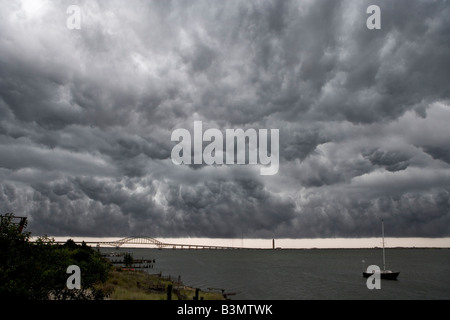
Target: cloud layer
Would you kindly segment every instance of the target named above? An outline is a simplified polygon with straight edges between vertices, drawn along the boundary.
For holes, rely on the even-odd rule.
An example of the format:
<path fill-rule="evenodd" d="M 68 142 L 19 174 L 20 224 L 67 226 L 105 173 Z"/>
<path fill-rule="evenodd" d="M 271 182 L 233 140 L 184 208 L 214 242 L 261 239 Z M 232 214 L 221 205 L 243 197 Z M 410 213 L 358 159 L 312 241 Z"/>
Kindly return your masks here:
<path fill-rule="evenodd" d="M 450 237 L 450 84 L 450 5 L 445 1 L 329 1 L 200 1 L 53 1 L 15 0 L 0 3 L 0 211 L 29 216 L 32 234 L 87 236 L 119 236 L 144 235 L 156 237 L 358 237 L 379 235 L 379 218 L 388 220 L 389 236 Z M 257 165 L 177 166 L 171 162 L 171 133 L 178 128 L 192 129 L 194 120 L 201 120 L 206 128 L 280 129 L 280 169 L 276 176 L 260 176 Z M 381 8 L 381 30 L 367 30 L 367 6 L 375 4 Z M 68 30 L 66 7 L 74 4 L 81 8 L 81 30 Z"/>

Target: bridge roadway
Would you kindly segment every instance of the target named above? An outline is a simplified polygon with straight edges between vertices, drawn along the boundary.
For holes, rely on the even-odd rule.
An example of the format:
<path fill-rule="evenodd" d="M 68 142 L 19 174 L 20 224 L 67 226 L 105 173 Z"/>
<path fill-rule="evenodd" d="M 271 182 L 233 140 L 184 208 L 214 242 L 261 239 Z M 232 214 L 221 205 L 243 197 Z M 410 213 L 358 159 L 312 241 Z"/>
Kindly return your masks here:
<path fill-rule="evenodd" d="M 185 244 L 173 243 L 165 243 L 153 238 L 147 237 L 128 237 L 119 240 L 113 241 L 83 241 L 87 244 L 99 246 L 112 246 L 117 248 L 123 245 L 131 245 L 135 244 L 144 245 L 153 245 L 160 249 L 164 248 L 181 249 L 244 249 L 240 247 L 221 246 L 213 245 Z M 81 243 L 82 241 L 74 241 L 77 243 Z M 66 243 L 60 241 L 58 243 Z"/>

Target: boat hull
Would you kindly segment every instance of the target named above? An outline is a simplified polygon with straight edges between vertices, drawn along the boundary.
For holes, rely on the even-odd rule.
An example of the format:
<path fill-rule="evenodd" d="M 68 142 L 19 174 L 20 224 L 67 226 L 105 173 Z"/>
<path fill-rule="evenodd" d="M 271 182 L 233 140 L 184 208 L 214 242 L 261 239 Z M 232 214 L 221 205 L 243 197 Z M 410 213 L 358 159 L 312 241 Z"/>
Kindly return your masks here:
<path fill-rule="evenodd" d="M 392 280 L 396 280 L 400 272 L 382 272 L 384 271 L 380 272 L 380 277 L 381 279 Z M 363 276 L 366 278 L 370 277 L 371 276 L 375 274 L 373 273 L 371 273 L 363 272 Z"/>

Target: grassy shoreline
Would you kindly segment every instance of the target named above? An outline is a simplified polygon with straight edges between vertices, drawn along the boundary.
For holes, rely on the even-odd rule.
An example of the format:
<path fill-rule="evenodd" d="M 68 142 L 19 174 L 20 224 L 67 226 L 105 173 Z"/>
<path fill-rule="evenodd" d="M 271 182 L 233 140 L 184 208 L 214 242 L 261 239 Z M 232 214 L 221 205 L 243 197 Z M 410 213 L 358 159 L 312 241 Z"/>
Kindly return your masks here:
<path fill-rule="evenodd" d="M 167 300 L 168 296 L 168 287 L 172 285 L 171 300 L 193 300 L 196 295 L 196 289 L 185 285 L 180 280 L 171 280 L 170 278 L 164 277 L 158 274 L 149 274 L 143 271 L 138 271 L 116 267 L 111 269 L 105 283 L 101 285 L 101 288 L 111 293 L 107 299 L 114 300 Z M 225 296 L 220 292 L 198 290 L 198 300 L 225 300 Z"/>

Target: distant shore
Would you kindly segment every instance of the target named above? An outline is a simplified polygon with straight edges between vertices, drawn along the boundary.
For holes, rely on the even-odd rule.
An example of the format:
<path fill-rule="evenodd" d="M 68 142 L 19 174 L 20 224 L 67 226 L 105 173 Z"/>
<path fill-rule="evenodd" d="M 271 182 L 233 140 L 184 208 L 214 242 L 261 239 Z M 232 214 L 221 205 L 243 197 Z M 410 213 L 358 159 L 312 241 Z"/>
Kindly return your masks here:
<path fill-rule="evenodd" d="M 156 237 L 157 240 L 166 243 L 183 243 L 187 246 L 192 245 L 205 245 L 233 247 L 240 249 L 273 249 L 273 247 L 283 249 L 362 249 L 369 248 L 382 247 L 381 238 L 376 237 L 370 238 L 326 238 L 304 239 L 277 238 L 273 239 L 253 239 L 245 238 L 241 239 L 233 238 L 164 238 Z M 450 248 L 450 237 L 442 238 L 427 238 L 423 237 L 409 238 L 403 238 L 385 237 L 385 248 Z M 93 243 L 97 242 L 114 241 L 118 241 L 124 237 L 91 237 L 69 236 L 49 236 L 58 241 L 65 241 L 70 238 L 77 242 L 85 241 Z M 121 247 L 146 248 L 155 248 L 155 245 L 129 245 L 125 244 Z"/>

